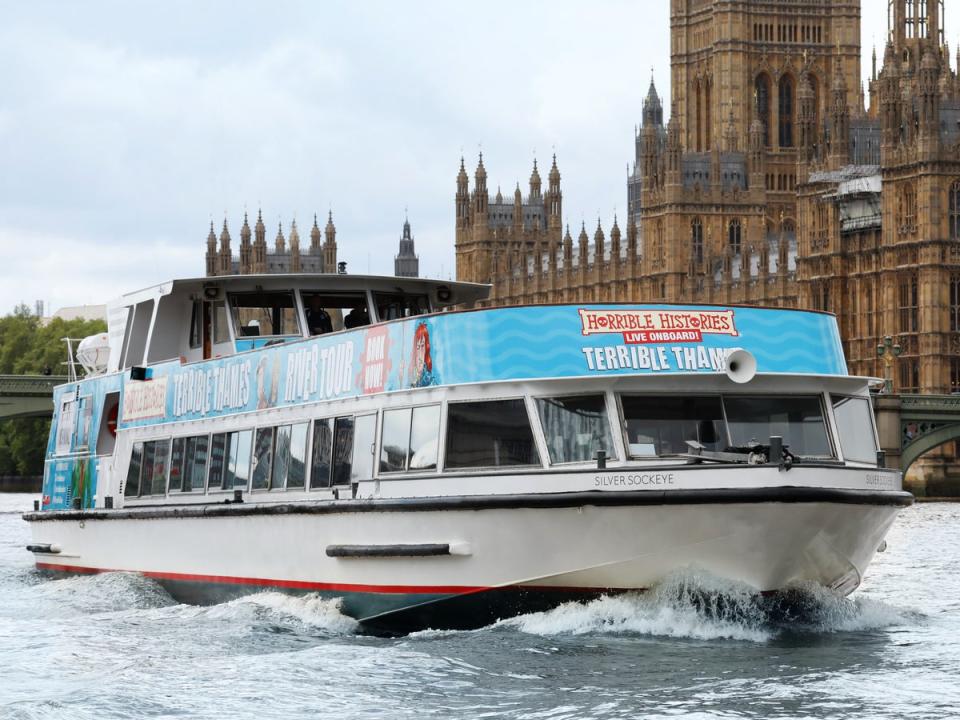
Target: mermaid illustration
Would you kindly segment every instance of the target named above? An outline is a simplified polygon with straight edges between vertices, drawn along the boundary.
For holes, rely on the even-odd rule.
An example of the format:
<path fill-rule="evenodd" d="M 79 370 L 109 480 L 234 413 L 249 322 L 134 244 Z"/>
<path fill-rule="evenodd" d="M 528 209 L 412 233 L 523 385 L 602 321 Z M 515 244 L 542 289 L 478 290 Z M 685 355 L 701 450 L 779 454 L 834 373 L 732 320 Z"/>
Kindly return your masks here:
<path fill-rule="evenodd" d="M 413 346 L 409 368 L 409 375 L 410 387 L 421 387 L 438 384 L 439 379 L 434 372 L 430 344 L 429 329 L 426 322 L 420 322 L 416 327 L 413 338 Z"/>

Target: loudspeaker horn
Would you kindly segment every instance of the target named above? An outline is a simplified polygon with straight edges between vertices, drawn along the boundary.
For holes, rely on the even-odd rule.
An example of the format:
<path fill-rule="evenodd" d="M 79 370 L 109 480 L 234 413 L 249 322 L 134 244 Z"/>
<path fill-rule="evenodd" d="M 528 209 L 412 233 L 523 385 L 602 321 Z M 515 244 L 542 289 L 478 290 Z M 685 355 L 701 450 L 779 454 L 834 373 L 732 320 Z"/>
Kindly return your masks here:
<path fill-rule="evenodd" d="M 734 382 L 742 384 L 751 381 L 756 374 L 757 366 L 755 357 L 749 352 L 743 349 L 737 348 L 732 351 L 726 356 L 724 369 L 728 377 Z"/>

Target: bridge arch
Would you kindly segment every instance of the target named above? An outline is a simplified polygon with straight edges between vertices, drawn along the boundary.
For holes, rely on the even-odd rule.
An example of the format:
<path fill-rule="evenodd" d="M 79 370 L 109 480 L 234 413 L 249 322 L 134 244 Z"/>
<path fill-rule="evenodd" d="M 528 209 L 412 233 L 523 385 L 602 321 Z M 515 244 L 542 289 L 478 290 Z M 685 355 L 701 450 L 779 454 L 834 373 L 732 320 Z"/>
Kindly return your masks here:
<path fill-rule="evenodd" d="M 900 471 L 905 474 L 913 463 L 926 453 L 952 440 L 960 440 L 960 422 L 940 426 L 920 435 L 902 447 L 900 459 Z"/>

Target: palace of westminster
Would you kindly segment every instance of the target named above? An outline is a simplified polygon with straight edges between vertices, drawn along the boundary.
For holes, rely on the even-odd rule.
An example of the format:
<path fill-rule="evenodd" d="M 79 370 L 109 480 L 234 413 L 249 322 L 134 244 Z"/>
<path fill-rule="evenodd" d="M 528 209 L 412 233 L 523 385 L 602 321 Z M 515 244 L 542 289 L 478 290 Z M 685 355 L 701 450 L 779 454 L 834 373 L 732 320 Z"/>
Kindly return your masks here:
<path fill-rule="evenodd" d="M 605 233 L 599 223 L 591 238 L 583 226 L 575 242 L 562 221 L 560 175 L 555 156 L 544 187 L 535 161 L 526 197 L 518 186 L 512 198 L 490 195 L 482 154 L 471 183 L 461 158 L 455 197 L 455 245 L 458 280 L 492 284 L 488 305 L 559 302 L 686 302 L 811 308 L 836 313 L 851 374 L 887 377 L 894 392 L 960 393 L 960 83 L 944 40 L 944 0 L 888 0 L 888 35 L 879 69 L 875 50 L 866 91 L 861 83 L 860 0 L 671 0 L 671 97 L 669 120 L 652 81 L 643 104 L 642 125 L 635 139 L 635 165 L 628 181 L 628 217 Z M 280 231 L 273 252 L 267 251 L 262 220 L 257 219 L 255 243 L 245 218 L 240 258 L 232 258 L 225 223 L 219 251 L 212 228 L 208 238 L 207 273 L 336 271 L 337 251 L 332 216 L 323 233 L 314 221 L 309 249 L 301 253 L 295 223 L 287 243 Z M 407 223 L 398 259 L 416 260 Z"/>

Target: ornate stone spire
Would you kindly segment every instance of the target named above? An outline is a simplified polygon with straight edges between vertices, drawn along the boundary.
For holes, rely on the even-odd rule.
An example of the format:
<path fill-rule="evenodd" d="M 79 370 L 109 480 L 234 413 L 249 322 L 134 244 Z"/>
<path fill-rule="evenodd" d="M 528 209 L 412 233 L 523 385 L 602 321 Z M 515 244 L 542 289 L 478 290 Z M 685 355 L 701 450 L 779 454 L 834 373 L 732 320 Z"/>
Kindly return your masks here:
<path fill-rule="evenodd" d="M 275 239 L 275 252 L 279 254 L 285 252 L 286 246 L 284 235 L 282 229 L 282 223 L 278 222 L 278 231 L 277 235 Z"/>
<path fill-rule="evenodd" d="M 318 226 L 317 216 L 315 212 L 314 217 L 314 222 L 310 233 L 311 243 L 310 253 L 315 253 L 320 251 L 322 234 Z"/>

